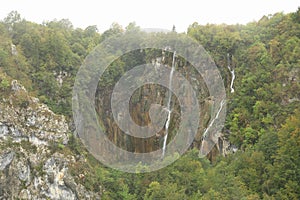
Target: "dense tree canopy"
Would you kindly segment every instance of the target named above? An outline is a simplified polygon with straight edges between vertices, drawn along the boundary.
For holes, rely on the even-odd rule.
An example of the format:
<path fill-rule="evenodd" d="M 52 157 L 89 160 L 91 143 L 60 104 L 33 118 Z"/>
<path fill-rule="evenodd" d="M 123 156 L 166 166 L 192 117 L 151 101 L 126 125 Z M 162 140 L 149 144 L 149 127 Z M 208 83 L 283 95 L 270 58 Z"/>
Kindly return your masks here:
<path fill-rule="evenodd" d="M 300 8 L 296 12 L 288 14 L 279 13 L 262 17 L 259 21 L 250 23 L 246 25 L 216 25 L 212 24 L 200 25 L 196 22 L 189 26 L 186 34 L 198 41 L 212 56 L 222 75 L 228 92 L 228 110 L 225 127 L 223 133 L 231 144 L 239 148 L 236 153 L 229 154 L 225 157 L 219 156 L 211 162 L 207 159 L 198 157 L 198 150 L 192 148 L 181 158 L 173 164 L 159 171 L 145 174 L 127 174 L 108 169 L 100 164 L 89 154 L 84 149 L 76 137 L 72 138 L 67 148 L 74 153 L 84 155 L 88 160 L 71 167 L 71 172 L 86 174 L 85 178 L 76 180 L 91 190 L 101 192 L 103 199 L 250 199 L 300 199 L 300 41 Z M 124 29 L 115 22 L 110 29 L 100 34 L 96 26 L 89 26 L 85 29 L 75 28 L 69 20 L 65 19 L 38 24 L 24 20 L 17 11 L 13 11 L 4 19 L 0 23 L 0 94 L 4 95 L 9 86 L 10 78 L 17 79 L 34 95 L 51 107 L 54 112 L 66 115 L 71 120 L 72 116 L 71 103 L 72 88 L 77 71 L 86 56 L 98 44 L 106 38 L 129 31 L 141 31 L 133 22 Z M 235 69 L 236 79 L 234 84 L 235 92 L 230 94 L 230 73 L 227 68 L 228 62 Z M 124 73 L 125 63 L 119 63 L 119 69 L 110 73 Z M 105 77 L 106 82 L 110 81 L 112 77 Z M 138 59 L 127 62 L 139 63 Z"/>

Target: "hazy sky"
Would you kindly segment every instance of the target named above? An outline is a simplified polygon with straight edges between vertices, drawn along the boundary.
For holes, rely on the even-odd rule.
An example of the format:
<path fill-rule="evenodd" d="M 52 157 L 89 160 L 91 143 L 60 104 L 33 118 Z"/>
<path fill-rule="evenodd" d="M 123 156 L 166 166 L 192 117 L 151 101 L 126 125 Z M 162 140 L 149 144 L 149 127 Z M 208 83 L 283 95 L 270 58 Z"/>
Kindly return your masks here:
<path fill-rule="evenodd" d="M 11 10 L 16 10 L 27 20 L 41 23 L 44 21 L 50 21 L 56 18 L 57 19 L 67 18 L 72 22 L 75 27 L 85 28 L 90 25 L 96 25 L 101 32 L 108 29 L 113 22 L 117 22 L 124 27 L 129 23 L 134 21 L 139 26 L 143 28 L 158 28 L 171 29 L 174 23 L 178 32 L 183 32 L 194 22 L 201 24 L 213 23 L 242 24 L 260 19 L 264 15 L 273 14 L 277 12 L 282 12 L 287 13 L 296 11 L 300 4 L 300 0 L 205 0 L 148 0 L 83 0 L 76 0 L 71 1 L 63 0 L 2 0 L 0 7 L 0 19 L 3 19 Z"/>

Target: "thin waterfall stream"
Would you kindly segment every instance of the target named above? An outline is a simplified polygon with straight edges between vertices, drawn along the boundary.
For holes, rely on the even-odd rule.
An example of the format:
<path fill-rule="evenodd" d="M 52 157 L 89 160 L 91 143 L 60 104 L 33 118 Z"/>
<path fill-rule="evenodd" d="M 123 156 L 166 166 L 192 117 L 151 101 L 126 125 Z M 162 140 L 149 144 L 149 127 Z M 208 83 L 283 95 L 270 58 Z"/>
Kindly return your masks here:
<path fill-rule="evenodd" d="M 168 114 L 165 126 L 165 134 L 163 139 L 162 158 L 165 156 L 166 146 L 167 145 L 168 131 L 170 123 L 171 117 L 171 107 L 172 89 L 172 80 L 175 69 L 175 63 L 176 51 L 174 51 L 173 55 L 172 66 L 169 79 L 168 99 L 167 108 Z"/>
<path fill-rule="evenodd" d="M 220 103 L 219 108 L 215 116 L 210 122 L 208 126 L 205 130 L 202 136 L 203 139 L 202 140 L 201 146 L 199 154 L 200 157 L 204 156 L 211 150 L 212 146 L 210 146 L 208 141 L 216 141 L 216 140 L 220 135 L 218 133 L 214 133 L 214 135 L 208 135 L 208 132 L 215 124 L 216 126 L 215 121 L 219 118 L 220 112 L 221 112 L 226 101 L 227 100 L 223 99 L 222 100 Z M 206 139 L 210 137 L 212 138 L 208 139 Z"/>
<path fill-rule="evenodd" d="M 203 132 L 203 137 L 206 137 L 206 135 L 208 131 L 213 125 L 216 119 L 218 119 L 220 113 L 222 109 L 225 102 L 225 100 L 223 99 L 220 104 L 219 110 L 218 111 L 216 115 L 212 121 L 211 119 L 211 122 L 207 128 L 206 129 L 204 133 Z"/>
<path fill-rule="evenodd" d="M 205 155 L 209 152 L 211 147 L 213 146 L 209 145 L 209 141 L 217 141 L 218 137 L 220 137 L 220 133 L 212 133 L 215 135 L 208 135 L 210 130 L 213 129 L 213 126 L 217 125 L 216 119 L 217 121 L 222 110 L 224 105 L 226 102 L 225 98 L 223 98 L 220 103 L 216 114 L 210 122 L 206 129 L 205 130 L 202 136 L 203 139 L 201 145 L 200 154 L 198 154 L 202 156 Z M 231 93 L 234 93 L 235 91 L 233 85 L 234 85 L 235 75 L 235 71 L 232 66 L 231 68 L 230 56 L 228 52 L 227 57 L 227 67 L 231 74 L 231 80 L 230 87 Z M 214 106 L 216 102 L 214 102 L 213 105 Z M 214 108 L 211 109 L 214 110 Z M 205 152 L 205 154 L 202 153 Z"/>
<path fill-rule="evenodd" d="M 229 54 L 227 54 L 227 64 L 228 62 L 227 66 L 231 74 L 231 84 L 230 85 L 231 93 L 234 93 L 235 90 L 234 90 L 233 86 L 235 78 L 235 73 L 234 69 L 231 69 L 230 61 L 229 56 Z"/>

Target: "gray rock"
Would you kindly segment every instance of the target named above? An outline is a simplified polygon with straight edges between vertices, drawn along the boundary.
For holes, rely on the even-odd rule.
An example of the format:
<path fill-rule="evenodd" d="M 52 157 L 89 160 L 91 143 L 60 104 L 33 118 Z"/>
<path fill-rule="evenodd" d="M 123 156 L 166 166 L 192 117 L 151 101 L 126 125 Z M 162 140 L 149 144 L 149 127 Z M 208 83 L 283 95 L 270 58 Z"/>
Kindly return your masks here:
<path fill-rule="evenodd" d="M 27 125 L 30 126 L 35 126 L 36 122 L 36 117 L 37 116 L 34 115 L 30 116 L 27 120 Z"/>
<path fill-rule="evenodd" d="M 0 156 L 0 171 L 4 170 L 7 166 L 11 164 L 11 163 L 14 158 L 15 153 L 13 152 L 9 152 L 7 153 L 6 153 Z"/>
<path fill-rule="evenodd" d="M 74 177 L 70 175 L 68 167 L 76 162 L 75 157 L 72 153 L 64 154 L 56 151 L 51 144 L 60 143 L 67 144 L 69 140 L 69 128 L 64 116 L 53 113 L 46 105 L 39 103 L 38 99 L 27 96 L 29 103 L 27 107 L 19 107 L 13 104 L 15 95 L 19 95 L 17 91 L 22 90 L 22 95 L 28 95 L 24 87 L 16 81 L 12 81 L 12 94 L 8 99 L 10 101 L 0 101 L 0 147 L 5 146 L 5 148 L 0 148 L 0 199 L 95 199 L 100 199 L 99 195 L 87 190 L 85 187 L 75 181 Z"/>
<path fill-rule="evenodd" d="M 23 87 L 25 86 L 21 86 L 23 85 L 19 84 L 17 80 L 13 80 L 11 83 L 11 87 L 12 91 L 20 91 L 21 90 L 25 91 L 27 90 Z"/>
<path fill-rule="evenodd" d="M 46 141 L 42 140 L 41 140 L 38 138 L 34 136 L 30 136 L 29 139 L 29 141 L 33 144 L 37 146 L 45 145 L 49 145 L 48 144 Z"/>
<path fill-rule="evenodd" d="M 8 134 L 9 133 L 9 129 L 8 126 L 5 125 L 5 124 L 1 124 L 3 125 L 0 125 L 0 137 L 2 137 Z"/>
<path fill-rule="evenodd" d="M 18 178 L 23 181 L 26 182 L 26 185 L 30 183 L 30 174 L 31 172 L 30 167 L 27 163 L 19 162 L 18 161 L 17 167 L 19 172 L 18 174 Z"/>
<path fill-rule="evenodd" d="M 32 199 L 32 197 L 30 191 L 28 189 L 25 189 L 21 190 L 21 191 L 19 195 L 19 198 L 22 199 Z"/>
<path fill-rule="evenodd" d="M 21 137 L 22 135 L 22 134 L 18 129 L 13 127 L 9 127 L 10 133 L 11 131 L 12 136 L 17 137 Z"/>
<path fill-rule="evenodd" d="M 73 200 L 77 199 L 75 194 L 70 189 L 65 186 L 55 185 L 56 184 L 51 184 L 48 191 L 50 192 L 46 194 L 49 198 L 53 199 L 62 200 Z"/>

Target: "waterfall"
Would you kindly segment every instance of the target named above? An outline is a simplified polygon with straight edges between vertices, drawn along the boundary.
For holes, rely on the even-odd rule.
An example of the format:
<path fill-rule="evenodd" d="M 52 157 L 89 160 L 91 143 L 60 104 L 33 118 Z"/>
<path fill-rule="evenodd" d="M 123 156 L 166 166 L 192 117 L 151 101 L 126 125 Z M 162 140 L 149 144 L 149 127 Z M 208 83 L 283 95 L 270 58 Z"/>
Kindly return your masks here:
<path fill-rule="evenodd" d="M 219 109 L 216 115 L 205 130 L 202 137 L 203 138 L 202 141 L 200 150 L 199 155 L 201 157 L 205 156 L 209 152 L 220 136 L 219 133 L 215 133 L 215 135 L 207 135 L 208 132 L 214 125 L 217 126 L 217 122 L 215 125 L 215 121 L 219 118 L 220 113 L 223 108 L 224 105 L 226 101 L 224 98 L 220 103 Z M 213 137 L 208 137 L 211 136 Z"/>
<path fill-rule="evenodd" d="M 234 93 L 234 90 L 233 85 L 235 77 L 235 73 L 234 68 L 232 71 L 230 66 L 229 65 L 228 68 L 230 70 L 232 77 L 230 86 L 231 92 L 232 93 Z"/>
<path fill-rule="evenodd" d="M 230 63 L 229 54 L 227 54 L 227 61 L 228 65 L 227 66 L 231 74 L 231 84 L 230 85 L 231 93 L 234 93 L 234 89 L 233 86 L 235 78 L 235 73 L 234 69 L 231 69 Z"/>
<path fill-rule="evenodd" d="M 169 85 L 168 96 L 167 109 L 168 113 L 167 120 L 165 126 L 165 135 L 163 139 L 162 158 L 163 158 L 165 154 L 167 141 L 168 135 L 168 131 L 170 123 L 171 117 L 171 107 L 172 87 L 172 80 L 173 74 L 175 70 L 175 62 L 176 50 L 173 54 L 172 66 L 169 79 Z"/>
<path fill-rule="evenodd" d="M 219 110 L 218 111 L 216 115 L 209 125 L 206 129 L 204 133 L 203 134 L 204 139 L 205 138 L 208 131 L 213 125 L 216 119 L 218 119 L 220 113 L 222 109 L 225 102 L 225 100 L 223 99 L 220 104 Z"/>
<path fill-rule="evenodd" d="M 18 55 L 18 52 L 16 47 L 12 42 L 11 47 L 11 54 L 14 56 Z"/>

